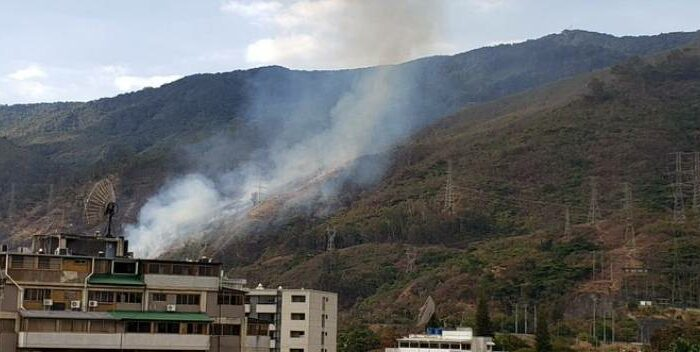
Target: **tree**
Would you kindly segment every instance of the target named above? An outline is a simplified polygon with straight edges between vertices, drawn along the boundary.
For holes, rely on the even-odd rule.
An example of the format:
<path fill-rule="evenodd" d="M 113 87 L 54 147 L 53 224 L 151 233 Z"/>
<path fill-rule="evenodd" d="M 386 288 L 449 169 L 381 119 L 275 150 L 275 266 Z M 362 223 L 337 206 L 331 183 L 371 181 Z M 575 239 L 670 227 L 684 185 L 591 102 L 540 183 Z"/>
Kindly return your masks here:
<path fill-rule="evenodd" d="M 488 301 L 485 294 L 481 293 L 477 299 L 476 316 L 476 322 L 475 331 L 477 336 L 494 336 L 489 312 Z"/>
<path fill-rule="evenodd" d="M 339 352 L 364 352 L 380 348 L 381 344 L 379 337 L 372 331 L 366 327 L 355 326 L 350 328 L 346 331 L 338 335 L 338 348 Z"/>
<path fill-rule="evenodd" d="M 537 318 L 536 340 L 535 347 L 535 352 L 552 352 L 553 350 L 549 333 L 549 328 L 547 319 L 547 315 L 543 310 L 539 310 L 541 311 Z"/>

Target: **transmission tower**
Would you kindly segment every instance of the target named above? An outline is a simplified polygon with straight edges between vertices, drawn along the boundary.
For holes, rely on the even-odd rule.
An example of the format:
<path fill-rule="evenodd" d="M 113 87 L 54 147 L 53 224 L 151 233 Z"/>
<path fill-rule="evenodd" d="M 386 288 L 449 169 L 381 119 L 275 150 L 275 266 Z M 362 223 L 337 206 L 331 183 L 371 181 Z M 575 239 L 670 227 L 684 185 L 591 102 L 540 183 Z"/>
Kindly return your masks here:
<path fill-rule="evenodd" d="M 591 194 L 589 203 L 588 216 L 588 224 L 593 225 L 598 221 L 599 217 L 598 198 L 598 193 L 596 181 L 594 177 L 591 181 Z"/>
<path fill-rule="evenodd" d="M 565 209 L 564 220 L 565 220 L 564 229 L 564 233 L 566 237 L 567 237 L 571 236 L 572 232 L 571 227 L 571 218 L 570 207 L 566 205 Z"/>
<path fill-rule="evenodd" d="M 624 239 L 625 243 L 629 243 L 634 249 L 636 245 L 636 235 L 634 226 L 633 221 L 633 211 L 632 196 L 632 192 L 630 184 L 626 182 L 622 185 L 624 185 L 624 192 L 623 209 L 625 216 L 625 222 Z"/>
<path fill-rule="evenodd" d="M 673 221 L 676 223 L 682 223 L 685 221 L 685 217 L 683 183 L 682 155 L 681 152 L 674 153 L 675 158 L 674 165 L 674 174 L 673 195 L 674 199 L 673 212 Z"/>
<path fill-rule="evenodd" d="M 406 273 L 412 273 L 415 269 L 415 263 L 417 259 L 417 254 L 413 251 L 409 249 L 409 250 L 406 251 L 406 259 L 407 257 L 406 270 L 405 268 Z"/>
<path fill-rule="evenodd" d="M 326 250 L 330 252 L 331 251 L 335 250 L 335 240 L 337 233 L 336 229 L 334 228 L 327 227 L 326 232 L 327 243 L 326 246 Z"/>
<path fill-rule="evenodd" d="M 16 197 L 16 185 L 15 183 L 11 183 L 9 195 L 9 199 L 7 211 L 7 218 L 9 219 L 13 219 L 16 208 L 16 203 L 15 205 Z"/>
<path fill-rule="evenodd" d="M 444 202 L 443 212 L 450 215 L 455 215 L 454 198 L 454 186 L 452 176 L 452 162 L 448 161 L 447 177 L 445 185 L 445 189 Z"/>

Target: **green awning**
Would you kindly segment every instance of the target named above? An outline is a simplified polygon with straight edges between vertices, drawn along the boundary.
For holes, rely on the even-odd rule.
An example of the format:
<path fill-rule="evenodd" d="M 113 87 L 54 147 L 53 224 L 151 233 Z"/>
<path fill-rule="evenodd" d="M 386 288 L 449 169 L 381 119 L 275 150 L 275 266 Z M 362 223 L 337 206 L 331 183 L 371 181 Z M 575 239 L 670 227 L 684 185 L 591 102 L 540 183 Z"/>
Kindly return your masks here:
<path fill-rule="evenodd" d="M 88 281 L 89 284 L 96 285 L 110 285 L 133 286 L 144 286 L 145 284 L 141 277 L 138 275 L 121 275 L 99 274 L 94 274 Z"/>
<path fill-rule="evenodd" d="M 117 319 L 126 320 L 162 321 L 174 321 L 197 322 L 210 322 L 214 320 L 203 313 L 172 312 L 151 312 L 129 311 L 114 311 L 108 313 Z"/>

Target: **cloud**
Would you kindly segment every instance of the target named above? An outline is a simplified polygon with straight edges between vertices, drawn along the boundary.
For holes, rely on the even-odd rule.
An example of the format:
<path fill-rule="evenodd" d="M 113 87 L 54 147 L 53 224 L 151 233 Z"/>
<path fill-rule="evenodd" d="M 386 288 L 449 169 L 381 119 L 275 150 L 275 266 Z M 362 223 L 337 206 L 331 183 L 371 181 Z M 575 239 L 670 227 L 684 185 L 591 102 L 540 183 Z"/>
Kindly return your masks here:
<path fill-rule="evenodd" d="M 6 76 L 12 80 L 21 81 L 32 80 L 37 79 L 41 79 L 47 77 L 46 72 L 40 67 L 36 65 L 32 65 L 22 69 L 18 70 Z"/>
<path fill-rule="evenodd" d="M 275 13 L 280 10 L 283 6 L 280 2 L 274 1 L 250 1 L 246 2 L 240 1 L 229 1 L 221 6 L 222 11 L 242 16 L 251 17 L 257 17 L 266 16 L 272 13 Z"/>
<path fill-rule="evenodd" d="M 296 0 L 287 2 L 249 1 L 231 1 L 222 6 L 222 10 L 245 17 L 273 32 L 269 37 L 259 38 L 248 45 L 246 51 L 246 61 L 251 64 L 280 64 L 296 68 L 324 68 L 329 69 L 391 64 L 427 55 L 443 53 L 452 46 L 442 38 L 436 38 L 441 22 L 440 12 L 446 0 Z"/>
<path fill-rule="evenodd" d="M 181 75 L 149 76 L 134 76 L 125 75 L 121 76 L 117 76 L 114 80 L 114 84 L 120 92 L 133 91 L 148 87 L 159 87 L 183 77 Z"/>
<path fill-rule="evenodd" d="M 305 35 L 292 35 L 273 39 L 269 38 L 259 40 L 248 46 L 246 53 L 246 59 L 248 62 L 270 64 L 286 61 L 290 59 L 309 58 L 313 57 L 318 49 L 318 45 L 313 36 Z"/>

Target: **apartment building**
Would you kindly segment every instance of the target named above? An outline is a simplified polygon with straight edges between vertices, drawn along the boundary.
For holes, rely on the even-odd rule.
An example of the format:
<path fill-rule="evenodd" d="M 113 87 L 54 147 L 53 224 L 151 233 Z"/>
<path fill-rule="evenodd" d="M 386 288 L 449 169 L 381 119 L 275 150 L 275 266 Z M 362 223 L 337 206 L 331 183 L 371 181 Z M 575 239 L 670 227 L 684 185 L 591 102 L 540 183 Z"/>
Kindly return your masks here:
<path fill-rule="evenodd" d="M 223 286 L 220 264 L 205 259 L 197 262 L 135 259 L 128 252 L 128 242 L 122 237 L 84 236 L 68 234 L 35 236 L 31 247 L 10 251 L 3 246 L 0 250 L 0 352 L 29 351 L 240 351 L 270 352 L 269 322 L 246 317 L 244 305 L 246 291 Z"/>
<path fill-rule="evenodd" d="M 305 289 L 266 289 L 261 284 L 254 289 L 248 289 L 245 298 L 245 312 L 248 317 L 263 321 L 270 322 L 270 352 L 336 352 L 337 320 L 337 297 L 336 293 Z"/>

